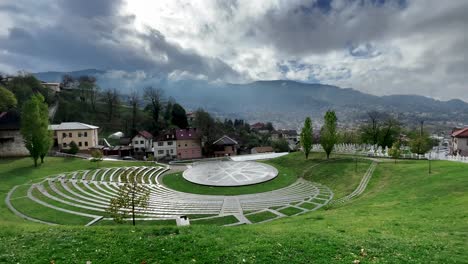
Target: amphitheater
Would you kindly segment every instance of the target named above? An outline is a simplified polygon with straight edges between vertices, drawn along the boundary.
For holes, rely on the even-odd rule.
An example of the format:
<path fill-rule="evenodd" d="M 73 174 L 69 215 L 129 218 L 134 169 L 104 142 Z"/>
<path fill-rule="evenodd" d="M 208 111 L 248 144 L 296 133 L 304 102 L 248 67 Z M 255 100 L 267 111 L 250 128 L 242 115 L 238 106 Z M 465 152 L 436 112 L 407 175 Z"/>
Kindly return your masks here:
<path fill-rule="evenodd" d="M 154 220 L 180 219 L 181 216 L 199 216 L 194 221 L 229 216 L 234 216 L 237 221 L 226 225 L 250 224 L 249 216 L 261 213 L 268 212 L 275 216 L 262 222 L 270 221 L 287 216 L 280 211 L 289 207 L 295 211 L 294 215 L 301 214 L 315 210 L 327 204 L 333 197 L 333 193 L 328 187 L 301 179 L 289 186 L 268 192 L 233 196 L 192 194 L 176 191 L 164 186 L 161 182 L 161 176 L 170 170 L 169 166 L 158 165 L 152 166 L 145 166 L 106 168 L 69 172 L 50 176 L 37 183 L 31 184 L 27 190 L 27 198 L 33 202 L 49 208 L 82 217 L 89 217 L 88 225 L 92 225 L 101 220 L 113 220 L 106 213 L 110 199 L 116 196 L 126 174 L 131 172 L 135 173 L 137 181 L 151 193 L 148 206 L 144 208 L 136 208 L 139 221 Z M 12 204 L 12 197 L 19 186 L 15 186 L 7 195 L 6 202 L 9 208 L 16 214 L 26 219 L 47 224 L 55 224 L 39 219 L 33 218 L 21 212 L 21 208 L 15 208 Z"/>

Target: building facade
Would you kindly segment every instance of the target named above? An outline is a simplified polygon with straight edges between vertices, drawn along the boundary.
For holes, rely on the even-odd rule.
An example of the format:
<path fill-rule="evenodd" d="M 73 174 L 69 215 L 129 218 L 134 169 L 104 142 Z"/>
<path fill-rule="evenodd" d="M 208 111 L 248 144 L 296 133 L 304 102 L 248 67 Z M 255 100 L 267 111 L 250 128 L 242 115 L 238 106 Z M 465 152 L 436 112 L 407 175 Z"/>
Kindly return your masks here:
<path fill-rule="evenodd" d="M 132 143 L 131 143 L 135 152 L 153 152 L 152 148 L 153 146 L 153 135 L 147 131 L 139 131 L 137 135 L 132 138 Z"/>
<path fill-rule="evenodd" d="M 75 142 L 80 150 L 87 150 L 90 148 L 95 148 L 98 144 L 98 131 L 99 127 L 82 123 L 76 122 L 64 122 L 58 125 L 50 125 L 49 129 L 53 131 L 54 143 L 59 149 L 69 149 L 71 142 Z"/>
<path fill-rule="evenodd" d="M 156 159 L 160 159 L 164 158 L 171 159 L 177 158 L 177 144 L 176 135 L 174 130 L 170 130 L 172 131 L 167 131 L 161 134 L 158 138 L 154 140 L 153 145 L 154 152 L 154 156 Z"/>
<path fill-rule="evenodd" d="M 238 142 L 235 140 L 231 138 L 226 135 L 225 135 L 213 142 L 214 154 L 215 157 L 233 156 L 237 155 Z"/>
<path fill-rule="evenodd" d="M 0 158 L 7 157 L 15 157 L 28 156 L 29 152 L 26 148 L 24 144 L 24 140 L 20 132 L 20 117 L 19 113 L 11 111 L 12 112 L 0 112 Z"/>
<path fill-rule="evenodd" d="M 465 128 L 461 129 L 454 129 L 452 132 L 451 136 L 450 153 L 454 155 L 468 156 L 468 128 Z"/>
<path fill-rule="evenodd" d="M 187 129 L 176 129 L 177 156 L 178 159 L 198 159 L 202 157 L 201 138 L 198 132 L 195 128 L 189 128 Z"/>

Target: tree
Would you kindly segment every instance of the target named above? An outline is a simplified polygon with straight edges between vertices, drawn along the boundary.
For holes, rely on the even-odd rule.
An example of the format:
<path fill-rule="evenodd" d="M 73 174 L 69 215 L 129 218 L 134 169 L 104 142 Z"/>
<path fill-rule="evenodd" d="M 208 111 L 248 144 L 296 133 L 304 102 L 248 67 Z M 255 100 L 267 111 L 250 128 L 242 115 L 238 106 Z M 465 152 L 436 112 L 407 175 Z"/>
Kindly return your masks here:
<path fill-rule="evenodd" d="M 129 98 L 129 102 L 132 109 L 131 124 L 131 130 L 132 136 L 137 131 L 136 127 L 138 108 L 139 102 L 140 100 L 138 92 L 135 90 L 133 90 L 130 94 Z"/>
<path fill-rule="evenodd" d="M 289 146 L 288 142 L 284 139 L 280 139 L 272 142 L 272 146 L 275 152 L 289 152 L 290 149 Z"/>
<path fill-rule="evenodd" d="M 182 129 L 184 129 L 188 127 L 188 124 L 186 112 L 185 110 L 180 104 L 176 103 L 172 106 L 172 116 L 171 118 L 172 124 Z"/>
<path fill-rule="evenodd" d="M 46 152 L 45 150 L 50 148 L 51 140 L 51 135 L 48 129 L 48 113 L 43 109 L 47 109 L 47 105 L 44 101 L 44 97 L 40 94 L 36 94 L 23 104 L 21 115 L 21 133 L 25 142 L 25 146 L 28 150 L 34 162 L 35 167 L 37 167 L 37 162 L 40 156 L 41 157 L 42 162 Z"/>
<path fill-rule="evenodd" d="M 312 122 L 309 116 L 305 120 L 300 136 L 300 142 L 304 152 L 306 159 L 308 159 L 309 154 L 312 147 L 313 134 L 312 127 Z"/>
<path fill-rule="evenodd" d="M 400 125 L 399 121 L 391 116 L 387 115 L 384 120 L 380 128 L 379 135 L 378 145 L 382 147 L 383 148 L 387 147 L 391 147 L 395 141 L 397 141 L 400 134 Z"/>
<path fill-rule="evenodd" d="M 99 167 L 99 161 L 100 163 L 103 159 L 103 153 L 99 150 L 96 149 L 92 151 L 91 154 L 92 157 L 91 162 L 96 162 L 96 166 Z"/>
<path fill-rule="evenodd" d="M 49 112 L 48 105 L 44 102 L 43 102 L 39 104 L 39 110 L 40 112 L 42 133 L 44 133 L 44 135 L 42 138 L 40 156 L 41 163 L 44 163 L 44 159 L 47 154 L 52 146 L 53 142 L 53 132 L 47 128 L 49 128 Z"/>
<path fill-rule="evenodd" d="M 108 121 L 112 121 L 113 118 L 116 112 L 116 108 L 118 107 L 119 103 L 119 95 L 117 90 L 115 89 L 107 89 L 104 94 L 104 99 L 107 106 Z"/>
<path fill-rule="evenodd" d="M 401 155 L 401 150 L 400 141 L 398 140 L 394 142 L 390 150 L 389 151 L 390 156 L 394 159 L 396 165 L 397 160 Z"/>
<path fill-rule="evenodd" d="M 418 135 L 413 137 L 410 141 L 409 143 L 411 152 L 414 153 L 421 155 L 422 155 L 428 152 L 431 148 L 430 140 L 429 136 L 423 133 L 422 135 Z"/>
<path fill-rule="evenodd" d="M 266 128 L 269 132 L 274 131 L 274 127 L 272 123 L 271 122 L 267 122 L 265 125 L 265 130 Z"/>
<path fill-rule="evenodd" d="M 148 105 L 148 109 L 150 110 L 152 118 L 153 124 L 153 131 L 155 135 L 159 134 L 160 129 L 159 122 L 160 113 L 162 109 L 163 105 L 163 96 L 164 94 L 162 89 L 156 88 L 149 86 L 144 89 L 144 99 L 149 103 Z"/>
<path fill-rule="evenodd" d="M 113 217 L 114 221 L 118 223 L 122 223 L 124 218 L 128 217 L 128 213 L 130 213 L 132 217 L 133 226 L 135 226 L 135 216 L 138 209 L 142 209 L 147 208 L 150 194 L 149 190 L 145 188 L 138 182 L 136 178 L 136 173 L 134 169 L 132 171 L 123 175 L 122 180 L 123 184 L 119 188 L 118 193 L 116 197 L 111 198 L 109 206 L 106 211 Z"/>
<path fill-rule="evenodd" d="M 49 90 L 42 85 L 40 81 L 36 79 L 33 75 L 27 74 L 20 74 L 8 82 L 6 88 L 15 94 L 19 106 L 21 107 L 23 103 L 29 100 L 32 94 L 40 93 L 45 99 L 43 100 L 50 103 L 51 99 L 49 96 Z"/>
<path fill-rule="evenodd" d="M 333 150 L 334 146 L 337 142 L 338 138 L 337 129 L 337 120 L 336 115 L 334 111 L 329 110 L 325 113 L 324 120 L 324 125 L 321 130 L 320 135 L 320 143 L 322 147 L 326 153 L 328 160 L 330 155 Z"/>
<path fill-rule="evenodd" d="M 366 143 L 369 143 L 373 145 L 377 145 L 379 141 L 380 127 L 381 126 L 380 122 L 380 118 L 381 114 L 379 112 L 373 111 L 367 113 L 369 119 L 368 120 L 367 124 L 361 126 L 361 133 L 362 141 Z"/>
<path fill-rule="evenodd" d="M 69 154 L 75 155 L 76 154 L 79 152 L 79 148 L 75 141 L 73 141 L 70 143 L 69 150 L 66 152 Z"/>
<path fill-rule="evenodd" d="M 15 96 L 12 92 L 5 88 L 1 86 L 0 87 L 0 112 L 7 111 L 17 106 L 17 100 Z"/>

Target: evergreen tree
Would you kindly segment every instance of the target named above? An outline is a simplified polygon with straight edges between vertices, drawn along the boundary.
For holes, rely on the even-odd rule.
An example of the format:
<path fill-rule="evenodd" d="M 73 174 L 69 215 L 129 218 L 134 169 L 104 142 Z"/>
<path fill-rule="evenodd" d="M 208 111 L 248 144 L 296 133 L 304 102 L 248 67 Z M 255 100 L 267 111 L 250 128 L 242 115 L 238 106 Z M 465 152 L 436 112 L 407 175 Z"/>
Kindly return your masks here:
<path fill-rule="evenodd" d="M 185 109 L 179 104 L 178 103 L 174 103 L 172 107 L 172 116 L 171 121 L 172 119 L 172 124 L 182 129 L 184 129 L 188 127 L 188 123 Z"/>
<path fill-rule="evenodd" d="M 338 138 L 337 129 L 337 120 L 335 112 L 330 110 L 325 113 L 324 120 L 324 125 L 321 130 L 320 137 L 320 143 L 322 147 L 326 153 L 328 160 L 330 155 L 333 150 L 334 146 L 337 142 Z"/>
<path fill-rule="evenodd" d="M 44 97 L 40 94 L 36 94 L 23 104 L 21 116 L 21 133 L 25 141 L 25 145 L 34 161 L 35 168 L 37 166 L 37 162 L 40 156 L 42 161 L 51 144 L 51 135 L 48 129 L 48 120 L 47 105 L 44 101 Z"/>
<path fill-rule="evenodd" d="M 312 122 L 310 118 L 308 117 L 305 119 L 304 126 L 302 129 L 300 137 L 300 142 L 304 152 L 306 159 L 308 159 L 309 154 L 312 147 L 313 134 L 312 131 Z"/>

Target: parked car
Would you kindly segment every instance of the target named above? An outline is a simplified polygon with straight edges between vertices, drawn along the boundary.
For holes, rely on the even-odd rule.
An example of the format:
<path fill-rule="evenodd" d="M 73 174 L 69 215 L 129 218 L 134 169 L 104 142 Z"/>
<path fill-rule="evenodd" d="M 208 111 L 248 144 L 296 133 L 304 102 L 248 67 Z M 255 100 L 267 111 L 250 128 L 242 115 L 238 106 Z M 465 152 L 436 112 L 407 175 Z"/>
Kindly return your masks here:
<path fill-rule="evenodd" d="M 121 159 L 124 160 L 136 160 L 136 159 L 130 156 L 125 156 Z"/>

